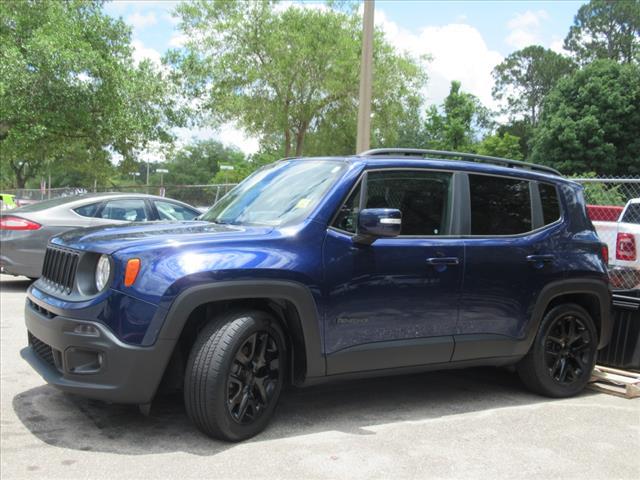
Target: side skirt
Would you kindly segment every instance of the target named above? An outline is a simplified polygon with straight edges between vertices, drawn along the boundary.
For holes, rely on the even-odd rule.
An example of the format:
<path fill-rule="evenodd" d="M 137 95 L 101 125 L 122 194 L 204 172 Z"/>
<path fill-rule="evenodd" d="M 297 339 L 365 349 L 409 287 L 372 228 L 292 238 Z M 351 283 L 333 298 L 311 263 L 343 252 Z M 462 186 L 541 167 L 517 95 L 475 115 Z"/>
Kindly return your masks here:
<path fill-rule="evenodd" d="M 324 378 L 328 380 L 340 377 L 365 377 L 380 376 L 450 368 L 464 368 L 470 366 L 499 366 L 515 363 L 527 353 L 529 347 L 527 340 L 519 340 L 506 336 L 490 334 L 445 336 L 369 343 L 347 348 L 331 354 L 327 356 L 327 377 L 309 377 L 305 383 L 317 383 Z"/>

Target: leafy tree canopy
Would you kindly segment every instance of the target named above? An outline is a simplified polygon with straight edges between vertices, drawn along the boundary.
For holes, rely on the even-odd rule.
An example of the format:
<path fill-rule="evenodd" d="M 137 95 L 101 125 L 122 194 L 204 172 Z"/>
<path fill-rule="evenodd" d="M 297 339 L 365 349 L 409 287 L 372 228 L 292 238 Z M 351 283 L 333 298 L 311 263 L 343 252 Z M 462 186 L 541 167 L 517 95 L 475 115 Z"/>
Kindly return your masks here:
<path fill-rule="evenodd" d="M 307 9 L 294 6 L 276 10 L 274 1 L 258 0 L 249 3 L 236 0 L 217 2 L 200 0 L 179 5 L 177 10 L 181 28 L 187 36 L 186 51 L 172 51 L 167 60 L 179 69 L 178 79 L 191 97 L 198 99 L 201 110 L 213 123 L 232 121 L 242 128 L 268 142 L 278 139 L 285 156 L 302 154 L 307 136 L 317 136 L 312 142 L 314 153 L 345 153 L 348 142 L 351 154 L 355 147 L 354 133 L 357 104 L 361 40 L 360 18 L 355 11 L 347 12 L 334 9 Z M 379 137 L 397 135 L 397 120 L 404 110 L 404 105 L 419 97 L 419 91 L 426 77 L 417 63 L 395 51 L 378 31 L 375 37 L 374 58 L 375 79 L 373 89 L 373 132 Z M 336 132 L 334 142 L 320 143 L 328 137 L 326 132 Z"/>
<path fill-rule="evenodd" d="M 512 119 L 525 118 L 530 125 L 535 126 L 545 97 L 561 77 L 569 73 L 575 68 L 571 60 L 548 49 L 538 46 L 529 46 L 507 56 L 504 61 L 494 68 L 493 75 L 495 82 L 492 92 L 494 99 L 505 102 L 503 112 L 508 114 Z"/>
<path fill-rule="evenodd" d="M 640 69 L 638 64 L 620 64 L 610 60 L 598 60 L 578 71 L 570 77 L 561 79 L 548 96 L 533 142 L 532 161 L 552 165 L 564 172 L 576 173 L 593 171 L 600 175 L 640 175 L 640 135 Z"/>
<path fill-rule="evenodd" d="M 214 140 L 204 140 L 184 147 L 176 151 L 170 159 L 163 166 L 170 171 L 165 176 L 165 182 L 177 185 L 186 185 L 216 183 L 212 180 L 220 170 L 220 165 L 233 166 L 244 163 L 245 157 L 242 152 L 234 148 L 225 147 L 222 143 Z"/>
<path fill-rule="evenodd" d="M 150 62 L 143 62 L 135 67 L 132 58 L 130 29 L 120 20 L 115 20 L 102 12 L 102 1 L 67 0 L 63 2 L 34 0 L 30 1 L 0 2 L 0 144 L 2 163 L 12 170 L 16 185 L 20 187 L 41 171 L 44 165 L 59 161 L 71 149 L 76 155 L 81 149 L 86 152 L 85 159 L 96 158 L 98 163 L 102 162 L 105 147 L 129 157 L 133 150 L 152 139 L 170 140 L 165 126 L 171 112 L 167 84 Z"/>
<path fill-rule="evenodd" d="M 520 145 L 520 139 L 516 136 L 507 133 L 501 134 L 503 135 L 497 134 L 486 136 L 476 147 L 476 153 L 483 155 L 493 156 L 518 160 L 522 160 L 523 156 Z"/>
<path fill-rule="evenodd" d="M 425 137 L 430 147 L 444 150 L 465 151 L 472 151 L 478 135 L 491 128 L 492 124 L 489 112 L 474 95 L 461 91 L 461 83 L 455 80 L 451 84 L 450 93 L 445 99 L 440 109 L 432 105 L 427 111 L 427 117 L 425 127 Z"/>
<path fill-rule="evenodd" d="M 592 0 L 580 7 L 568 34 L 564 41 L 564 49 L 574 53 L 580 63 L 585 64 L 598 59 L 612 59 L 623 63 L 640 62 L 640 0 Z"/>

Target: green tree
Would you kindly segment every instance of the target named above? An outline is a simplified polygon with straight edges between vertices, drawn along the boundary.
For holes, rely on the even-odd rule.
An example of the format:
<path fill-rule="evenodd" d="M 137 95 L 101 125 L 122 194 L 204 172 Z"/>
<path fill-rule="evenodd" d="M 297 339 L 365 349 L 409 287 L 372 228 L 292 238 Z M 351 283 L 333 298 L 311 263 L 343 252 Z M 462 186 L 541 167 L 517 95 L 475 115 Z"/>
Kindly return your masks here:
<path fill-rule="evenodd" d="M 474 145 L 482 131 L 491 128 L 492 124 L 489 112 L 474 95 L 461 91 L 461 84 L 458 80 L 451 83 L 450 93 L 445 99 L 440 109 L 432 105 L 427 111 L 427 117 L 425 127 L 425 134 L 428 144 L 434 148 L 459 151 L 470 151 L 474 149 Z"/>
<path fill-rule="evenodd" d="M 3 167 L 11 170 L 16 185 L 20 187 L 43 170 L 62 168 L 61 160 L 66 152 L 84 150 L 92 153 L 98 163 L 102 161 L 104 147 L 128 157 L 150 140 L 171 140 L 166 128 L 168 119 L 176 119 L 171 112 L 171 96 L 161 75 L 148 61 L 135 66 L 132 57 L 130 29 L 120 20 L 115 20 L 102 12 L 102 1 L 70 0 L 66 1 L 34 0 L 30 1 L 0 2 L 0 151 Z"/>
<path fill-rule="evenodd" d="M 187 145 L 175 152 L 163 166 L 170 171 L 164 178 L 165 183 L 177 185 L 185 185 L 217 183 L 211 180 L 220 170 L 220 165 L 234 166 L 245 162 L 245 157 L 242 152 L 234 148 L 225 147 L 222 143 L 214 140 L 206 140 Z"/>
<path fill-rule="evenodd" d="M 528 159 L 530 155 L 530 145 L 533 135 L 533 129 L 529 123 L 523 119 L 518 120 L 513 120 L 498 126 L 496 130 L 496 134 L 502 136 L 506 134 L 519 138 L 519 149 L 524 160 Z"/>
<path fill-rule="evenodd" d="M 493 75 L 495 82 L 492 92 L 493 97 L 499 101 L 504 102 L 503 113 L 507 113 L 511 119 L 524 118 L 531 126 L 536 127 L 544 99 L 559 79 L 571 72 L 575 67 L 571 60 L 548 49 L 538 46 L 530 46 L 512 53 L 502 62 L 494 68 Z"/>
<path fill-rule="evenodd" d="M 176 67 L 177 78 L 190 97 L 199 99 L 203 111 L 209 114 L 208 120 L 215 124 L 229 121 L 268 142 L 278 138 L 285 156 L 302 154 L 308 137 L 317 137 L 309 141 L 317 153 L 336 153 L 345 149 L 351 133 L 338 128 L 356 121 L 361 33 L 360 18 L 356 13 L 331 9 L 317 10 L 291 6 L 283 10 L 276 9 L 274 2 L 263 0 L 248 3 L 236 0 L 218 2 L 198 1 L 180 4 L 177 10 L 181 28 L 188 38 L 185 51 L 171 51 L 166 59 Z M 391 136 L 405 103 L 416 97 L 426 77 L 417 63 L 399 54 L 385 41 L 381 32 L 377 32 L 375 39 L 375 75 L 373 101 L 373 129 L 375 137 Z M 350 146 L 350 153 L 356 148 L 354 139 Z M 323 142 L 328 135 L 334 142 Z"/>
<path fill-rule="evenodd" d="M 640 107 L 640 67 L 636 64 L 620 64 L 610 60 L 598 60 L 566 78 L 561 79 L 546 100 L 542 116 L 533 141 L 532 161 L 552 165 L 567 173 L 595 172 L 600 175 L 627 175 L 640 173 Z"/>
<path fill-rule="evenodd" d="M 598 59 L 609 59 L 624 63 L 640 62 L 640 0 L 591 0 L 588 4 L 582 5 L 579 9 L 574 19 L 574 23 L 564 41 L 564 49 L 574 53 L 580 63 L 585 64 Z"/>
<path fill-rule="evenodd" d="M 508 133 L 490 135 L 484 138 L 476 147 L 476 153 L 483 155 L 493 156 L 518 160 L 522 160 L 523 156 L 520 145 L 520 140 L 519 138 Z"/>

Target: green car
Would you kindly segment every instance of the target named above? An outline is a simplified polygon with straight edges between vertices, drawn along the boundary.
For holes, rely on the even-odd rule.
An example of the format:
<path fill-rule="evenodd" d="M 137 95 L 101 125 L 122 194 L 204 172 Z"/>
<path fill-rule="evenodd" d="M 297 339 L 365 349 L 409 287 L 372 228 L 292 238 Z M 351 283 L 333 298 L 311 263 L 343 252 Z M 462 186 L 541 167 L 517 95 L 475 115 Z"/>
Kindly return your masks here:
<path fill-rule="evenodd" d="M 6 194 L 0 193 L 0 211 L 5 210 L 12 209 L 17 207 L 17 204 L 15 202 L 15 195 L 10 194 Z"/>

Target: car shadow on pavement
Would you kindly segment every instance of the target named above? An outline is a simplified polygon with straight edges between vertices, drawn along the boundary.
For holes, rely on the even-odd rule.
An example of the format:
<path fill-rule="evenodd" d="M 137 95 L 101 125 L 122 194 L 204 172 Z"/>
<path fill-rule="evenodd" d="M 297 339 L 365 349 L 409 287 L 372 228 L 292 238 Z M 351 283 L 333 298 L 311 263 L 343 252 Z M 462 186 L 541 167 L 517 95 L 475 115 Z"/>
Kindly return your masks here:
<path fill-rule="evenodd" d="M 353 435 L 376 435 L 375 426 L 399 422 L 415 422 L 462 414 L 553 401 L 525 391 L 515 374 L 503 369 L 477 368 L 467 370 L 439 372 L 328 384 L 301 389 L 291 388 L 283 393 L 276 414 L 265 431 L 248 442 L 255 442 L 332 431 Z M 142 416 L 136 407 L 101 403 L 62 393 L 49 386 L 41 386 L 16 395 L 13 400 L 13 407 L 20 420 L 32 434 L 47 444 L 69 449 L 133 455 L 181 451 L 199 455 L 214 455 L 235 445 L 213 440 L 196 430 L 187 417 L 179 395 L 161 397 L 154 402 L 150 417 Z"/>
<path fill-rule="evenodd" d="M 26 292 L 26 291 L 33 281 L 24 277 L 18 277 L 14 278 L 8 279 L 3 279 L 0 283 L 0 291 L 5 292 Z"/>

